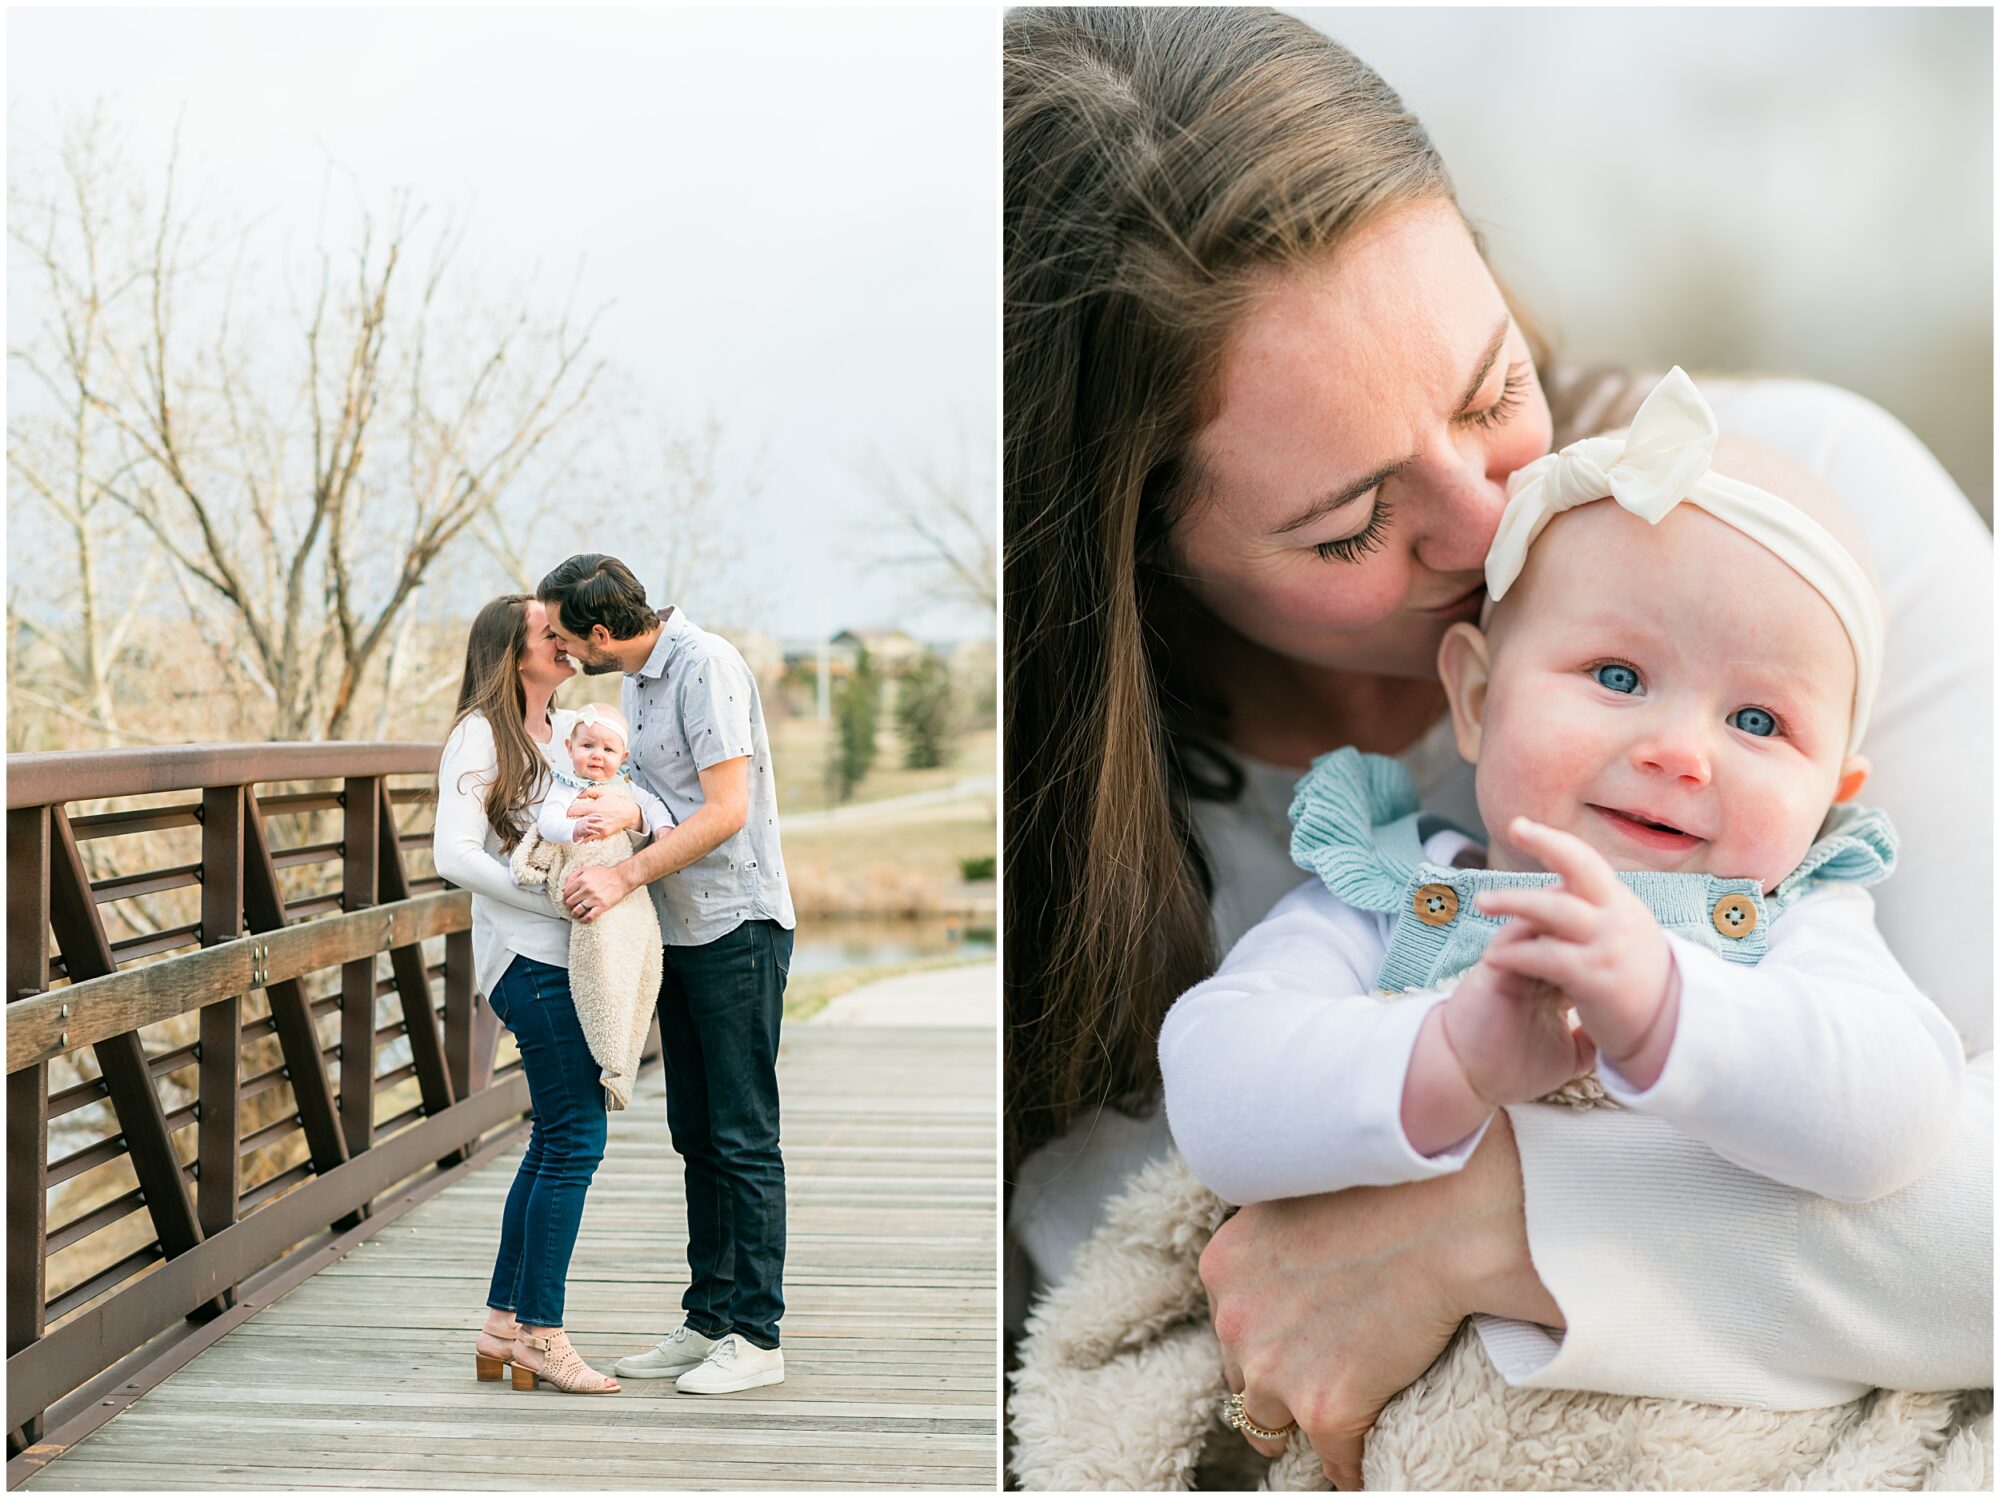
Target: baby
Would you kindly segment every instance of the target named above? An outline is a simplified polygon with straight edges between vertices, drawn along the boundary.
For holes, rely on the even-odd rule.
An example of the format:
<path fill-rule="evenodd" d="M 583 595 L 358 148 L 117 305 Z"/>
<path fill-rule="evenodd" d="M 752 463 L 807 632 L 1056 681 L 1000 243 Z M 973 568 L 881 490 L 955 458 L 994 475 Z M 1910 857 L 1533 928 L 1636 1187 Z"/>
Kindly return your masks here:
<path fill-rule="evenodd" d="M 579 867 L 621 864 L 648 838 L 674 823 L 670 812 L 656 795 L 620 776 L 628 753 L 629 727 L 617 708 L 592 704 L 578 711 L 565 740 L 575 774 L 556 771 L 539 807 L 534 828 L 515 848 L 510 861 L 516 883 L 524 887 L 542 887 L 557 904 L 568 874 Z M 594 1058 L 599 1061 L 608 1109 L 627 1107 L 658 992 L 661 975 L 661 939 L 650 895 L 640 888 L 592 922 L 572 924 L 570 978 L 577 1013 Z M 607 802 L 635 802 L 643 818 L 644 835 L 615 831 L 605 811 Z M 586 802 L 577 798 L 593 788 L 598 794 Z"/>
<path fill-rule="evenodd" d="M 1160 1036 L 1165 1105 L 1180 1153 L 1141 1172 L 1030 1319 L 1009 1404 L 1024 1487 L 1186 1487 L 1210 1442 L 1220 1390 L 1198 1253 L 1234 1204 L 1444 1175 L 1463 1165 L 1498 1107 L 1540 1099 L 1650 1111 L 1741 1167 L 1831 1199 L 1866 1201 L 1915 1179 L 1941 1154 L 1956 1114 L 1963 1062 L 1959 1038 L 1886 950 L 1865 887 L 1890 873 L 1896 846 L 1886 818 L 1851 804 L 1868 771 L 1859 751 L 1882 664 L 1882 613 L 1846 517 L 1809 477 L 1761 450 L 1717 447 L 1713 414 L 1679 369 L 1651 394 L 1628 432 L 1579 442 L 1517 473 L 1487 564 L 1488 612 L 1448 632 L 1438 656 L 1459 749 L 1473 764 L 1487 847 L 1421 812 L 1398 763 L 1346 749 L 1317 760 L 1295 795 L 1293 857 L 1319 878 L 1286 896 L 1168 1016 Z M 1510 1386 L 1497 1370 L 1533 1371 L 1555 1350 L 1547 1330 L 1483 1316 L 1381 1414 L 1366 1445 L 1363 1479 L 1380 1488 L 1773 1488 L 1812 1472 L 1838 1487 L 1906 1486 L 1910 1473 L 1979 1473 L 1985 1446 L 1943 1437 L 1960 1416 L 1954 1394 L 1875 1395 L 1832 1409 L 1775 1412 Z M 1266 1486 L 1321 1486 L 1319 1460 L 1296 1434 Z M 1250 1412 L 1232 1401 L 1223 1417 L 1246 1430 Z"/>
<path fill-rule="evenodd" d="M 1421 816 L 1400 765 L 1344 750 L 1318 760 L 1295 795 L 1293 856 L 1322 880 L 1288 895 L 1168 1017 L 1160 1040 L 1166 1104 L 1176 1142 L 1195 1174 L 1226 1200 L 1241 1203 L 1440 1175 L 1463 1164 L 1497 1107 L 1539 1099 L 1594 1068 L 1604 1095 L 1667 1120 L 1742 1168 L 1837 1201 L 1870 1201 L 1916 1179 L 1941 1153 L 1955 1117 L 1963 1060 L 1958 1036 L 1886 950 L 1864 888 L 1891 871 L 1895 842 L 1885 817 L 1850 805 L 1868 770 L 1858 751 L 1881 668 L 1883 624 L 1872 582 L 1831 528 L 1848 529 L 1836 503 L 1773 455 L 1728 449 L 1735 472 L 1784 487 L 1787 498 L 1713 471 L 1714 417 L 1678 368 L 1642 405 L 1630 433 L 1582 441 L 1519 472 L 1487 562 L 1488 613 L 1447 633 L 1438 657 L 1460 752 L 1473 763 L 1487 847 Z"/>

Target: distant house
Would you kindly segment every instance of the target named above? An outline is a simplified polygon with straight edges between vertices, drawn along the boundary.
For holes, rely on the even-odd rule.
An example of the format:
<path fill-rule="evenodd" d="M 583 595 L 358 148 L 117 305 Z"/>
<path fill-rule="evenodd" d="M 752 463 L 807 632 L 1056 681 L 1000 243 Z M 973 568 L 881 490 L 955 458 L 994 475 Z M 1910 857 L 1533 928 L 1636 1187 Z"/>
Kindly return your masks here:
<path fill-rule="evenodd" d="M 924 647 L 902 630 L 848 629 L 835 634 L 829 642 L 830 668 L 835 675 L 843 675 L 852 670 L 860 650 L 866 648 L 876 672 L 885 677 L 899 676 L 924 654 Z"/>

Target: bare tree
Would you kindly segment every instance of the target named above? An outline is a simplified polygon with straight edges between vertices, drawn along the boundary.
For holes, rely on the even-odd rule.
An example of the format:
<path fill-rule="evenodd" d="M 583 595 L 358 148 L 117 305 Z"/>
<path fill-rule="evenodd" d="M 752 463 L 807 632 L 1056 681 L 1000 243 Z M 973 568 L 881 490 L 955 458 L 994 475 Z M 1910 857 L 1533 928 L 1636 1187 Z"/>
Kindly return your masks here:
<path fill-rule="evenodd" d="M 348 244 L 323 221 L 301 305 L 290 319 L 272 314 L 246 274 L 255 228 L 237 237 L 233 264 L 219 282 L 210 274 L 220 256 L 195 242 L 208 221 L 178 199 L 177 160 L 170 159 L 156 209 L 142 209 L 142 193 L 85 192 L 87 158 L 65 157 L 79 228 L 67 246 L 45 237 L 41 259 L 63 356 L 54 366 L 71 425 L 116 437 L 111 459 L 58 469 L 31 447 L 35 473 L 68 477 L 66 491 L 14 470 L 71 528 L 85 557 L 110 499 L 135 521 L 215 651 L 263 700 L 259 730 L 275 738 L 338 737 L 350 727 L 362 683 L 387 655 L 408 605 L 440 559 L 495 508 L 585 407 L 602 367 L 588 358 L 595 317 L 519 309 L 498 316 L 455 272 L 464 232 L 447 220 L 428 233 L 424 210 L 398 196 L 381 221 L 358 201 Z M 134 271 L 110 288 L 89 250 L 143 210 L 148 243 Z M 136 316 L 102 315 L 113 291 Z"/>
<path fill-rule="evenodd" d="M 105 599 L 104 570 L 129 557 L 111 490 L 125 478 L 114 427 L 94 397 L 109 327 L 143 288 L 143 269 L 130 234 L 114 234 L 124 167 L 121 144 L 96 112 L 75 122 L 59 141 L 55 177 L 36 188 L 10 182 L 9 236 L 19 265 L 35 283 L 47 315 L 8 347 L 9 361 L 29 385 L 11 404 L 8 434 L 9 489 L 55 522 L 51 537 L 16 528 L 16 578 L 34 578 L 34 586 L 9 588 L 10 679 L 23 698 L 113 738 L 148 740 L 121 727 L 111 670 L 162 567 L 152 554 Z M 23 656 L 19 647 L 32 640 L 37 656 L 53 655 L 63 668 L 56 679 Z"/>
<path fill-rule="evenodd" d="M 999 607 L 994 485 L 992 481 L 990 443 L 983 446 L 959 432 L 954 462 L 947 470 L 928 458 L 911 473 L 875 453 L 861 469 L 864 481 L 879 495 L 896 523 L 884 543 L 882 560 L 911 570 L 926 598 L 952 600 L 994 615 Z"/>
<path fill-rule="evenodd" d="M 580 550 L 603 550 L 619 555 L 663 601 L 680 604 L 712 626 L 745 616 L 743 537 L 753 532 L 748 510 L 762 498 L 761 454 L 740 459 L 729 449 L 723 423 L 711 413 L 692 431 L 657 424 L 649 450 L 633 453 L 623 433 L 639 419 L 633 410 L 626 421 L 610 423 L 586 449 L 573 450 L 531 496 L 517 495 L 480 525 L 476 537 L 515 588 L 529 593 L 553 565 Z"/>

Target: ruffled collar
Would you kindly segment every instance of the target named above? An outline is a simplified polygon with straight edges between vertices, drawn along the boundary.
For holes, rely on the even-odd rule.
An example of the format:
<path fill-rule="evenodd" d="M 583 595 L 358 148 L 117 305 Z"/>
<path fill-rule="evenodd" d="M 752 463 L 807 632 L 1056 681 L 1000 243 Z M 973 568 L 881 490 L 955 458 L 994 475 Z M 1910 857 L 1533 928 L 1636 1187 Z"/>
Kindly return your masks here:
<path fill-rule="evenodd" d="M 1427 838 L 1451 824 L 1422 812 L 1408 771 L 1396 760 L 1345 748 L 1318 757 L 1296 788 L 1290 811 L 1294 863 L 1322 880 L 1341 900 L 1360 909 L 1395 909 L 1405 886 L 1429 863 L 1423 850 Z M 1776 913 L 1821 884 L 1841 883 L 1867 887 L 1888 877 L 1896 863 L 1897 838 L 1888 816 L 1875 807 L 1835 806 L 1801 863 L 1765 898 Z"/>
<path fill-rule="evenodd" d="M 630 784 L 629 763 L 621 766 L 619 770 L 610 781 L 601 782 L 589 780 L 556 766 L 550 766 L 552 777 L 559 783 L 578 790 L 598 788 L 608 785 L 626 786 Z"/>

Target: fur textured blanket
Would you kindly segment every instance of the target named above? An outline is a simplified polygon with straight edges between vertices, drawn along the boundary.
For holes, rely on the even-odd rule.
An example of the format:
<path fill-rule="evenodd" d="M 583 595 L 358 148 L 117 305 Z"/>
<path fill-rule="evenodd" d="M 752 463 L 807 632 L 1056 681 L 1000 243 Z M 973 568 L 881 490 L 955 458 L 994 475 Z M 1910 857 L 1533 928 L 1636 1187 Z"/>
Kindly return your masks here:
<path fill-rule="evenodd" d="M 1362 1476 L 1369 1490 L 1990 1490 L 1993 1485 L 1992 1393 L 1874 1393 L 1842 1407 L 1783 1412 L 1566 1391 L 1514 1389 L 1492 1367 L 1476 1334 L 1465 1324 L 1430 1369 L 1385 1408 L 1366 1444 Z M 1028 1490 L 1325 1489 L 1320 1463 L 1299 1433 L 1279 1460 L 1266 1464 L 1219 1418 L 1224 1385 L 1198 1268 L 1199 1252 L 1230 1211 L 1172 1155 L 1139 1173 L 1074 1260 L 1070 1274 L 1030 1314 L 1009 1401 L 1015 1477 Z"/>
<path fill-rule="evenodd" d="M 637 889 L 591 923 L 577 923 L 559 897 L 569 874 L 583 867 L 610 867 L 626 861 L 643 841 L 631 832 L 574 844 L 551 843 L 530 828 L 512 852 L 509 865 L 518 886 L 542 889 L 571 922 L 570 973 L 572 996 L 593 1057 L 600 1064 L 608 1109 L 616 1111 L 629 1105 L 641 1055 L 658 998 L 662 972 L 661 937 L 650 893 Z"/>

